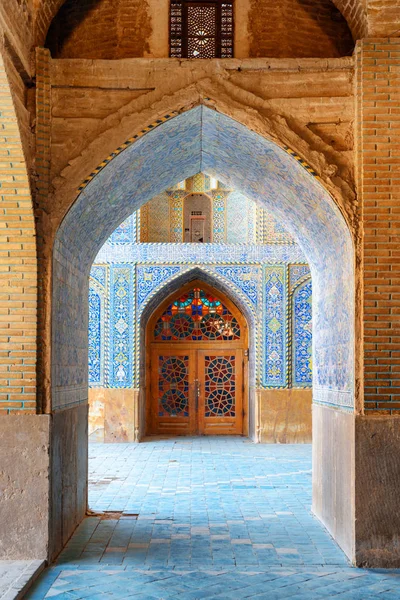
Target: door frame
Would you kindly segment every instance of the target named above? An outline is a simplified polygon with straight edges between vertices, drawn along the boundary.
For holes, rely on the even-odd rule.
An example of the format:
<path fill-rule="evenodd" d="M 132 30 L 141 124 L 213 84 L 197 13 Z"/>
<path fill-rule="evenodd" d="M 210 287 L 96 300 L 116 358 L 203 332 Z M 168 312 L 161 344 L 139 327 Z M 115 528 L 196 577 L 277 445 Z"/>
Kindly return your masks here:
<path fill-rule="evenodd" d="M 192 342 L 168 342 L 153 341 L 154 328 L 157 321 L 171 302 L 180 296 L 194 288 L 198 287 L 211 294 L 218 297 L 237 320 L 241 329 L 241 340 L 229 342 L 225 341 L 194 341 L 198 350 L 203 350 L 223 348 L 225 344 L 229 344 L 232 349 L 243 349 L 243 397 L 242 401 L 243 415 L 243 436 L 247 437 L 249 433 L 249 328 L 247 320 L 241 311 L 231 299 L 223 292 L 200 279 L 194 279 L 184 285 L 179 289 L 168 295 L 152 313 L 145 327 L 145 382 L 145 436 L 150 435 L 149 428 L 151 424 L 151 357 L 153 349 L 157 346 L 161 347 L 182 346 L 182 350 L 191 348 Z"/>

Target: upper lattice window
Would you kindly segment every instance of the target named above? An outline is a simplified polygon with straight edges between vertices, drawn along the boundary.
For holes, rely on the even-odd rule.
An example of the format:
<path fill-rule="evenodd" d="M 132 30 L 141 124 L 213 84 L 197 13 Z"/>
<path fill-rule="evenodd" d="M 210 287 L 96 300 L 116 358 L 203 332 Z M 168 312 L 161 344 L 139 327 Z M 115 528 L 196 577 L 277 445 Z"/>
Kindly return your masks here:
<path fill-rule="evenodd" d="M 220 340 L 231 341 L 240 339 L 240 326 L 238 322 L 225 305 L 218 298 L 199 288 L 195 288 L 173 301 L 168 307 L 156 324 L 153 337 L 157 341 L 187 341 L 192 340 L 203 341 Z"/>
<path fill-rule="evenodd" d="M 204 0 L 200 2 L 195 2 L 187 0 L 171 0 L 170 27 L 170 56 L 177 58 L 233 58 L 233 1 L 211 0 Z"/>

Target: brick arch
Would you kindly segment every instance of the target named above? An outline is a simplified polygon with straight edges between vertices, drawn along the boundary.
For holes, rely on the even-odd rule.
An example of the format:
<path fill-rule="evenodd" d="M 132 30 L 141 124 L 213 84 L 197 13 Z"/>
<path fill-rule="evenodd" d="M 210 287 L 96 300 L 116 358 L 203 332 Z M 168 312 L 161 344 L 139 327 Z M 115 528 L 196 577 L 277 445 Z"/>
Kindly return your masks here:
<path fill-rule="evenodd" d="M 272 141 L 278 146 L 291 148 L 297 161 L 308 163 L 314 173 L 331 195 L 348 223 L 351 230 L 356 231 L 357 216 L 352 202 L 355 196 L 353 183 L 338 171 L 338 166 L 329 162 L 323 154 L 313 149 L 289 127 L 288 123 L 277 114 L 261 115 L 253 109 L 250 113 L 248 107 L 226 93 L 212 80 L 206 80 L 161 100 L 138 113 L 136 103 L 123 116 L 117 114 L 105 119 L 101 134 L 86 147 L 52 182 L 53 186 L 51 201 L 53 218 L 47 224 L 44 254 L 46 258 L 46 265 L 43 261 L 41 268 L 48 276 L 44 282 L 41 297 L 46 300 L 43 308 L 46 320 L 50 321 L 51 301 L 51 265 L 52 247 L 57 230 L 68 211 L 80 195 L 83 187 L 117 156 L 124 152 L 128 145 L 135 144 L 142 138 L 167 121 L 190 110 L 199 104 L 211 107 L 221 113 L 245 125 L 251 130 Z M 50 364 L 51 330 L 47 328 L 40 332 L 40 337 L 43 341 L 43 360 L 47 371 L 41 383 L 41 391 L 44 405 L 50 410 L 51 402 L 51 381 Z"/>
<path fill-rule="evenodd" d="M 54 418 L 62 431 L 72 423 L 81 424 L 76 438 L 65 438 L 64 452 L 79 459 L 73 474 L 67 470 L 55 472 L 54 489 L 65 490 L 66 500 L 50 525 L 51 536 L 59 521 L 66 522 L 62 507 L 75 505 L 76 509 L 66 526 L 65 540 L 86 511 L 84 486 L 87 466 L 84 453 L 79 456 L 79 447 L 86 443 L 88 335 L 88 279 L 91 265 L 99 249 L 115 228 L 135 210 L 159 193 L 180 181 L 203 171 L 261 204 L 286 223 L 287 229 L 296 239 L 309 262 L 314 283 L 313 306 L 315 316 L 313 389 L 315 422 L 313 437 L 317 449 L 324 445 L 324 452 L 315 454 L 314 506 L 315 511 L 348 555 L 353 556 L 354 518 L 347 498 L 352 483 L 346 471 L 338 485 L 334 477 L 322 491 L 318 483 L 321 472 L 337 473 L 341 456 L 335 454 L 332 438 L 326 439 L 324 415 L 332 409 L 340 429 L 344 424 L 344 415 L 356 412 L 355 357 L 360 348 L 355 342 L 356 325 L 355 312 L 355 257 L 353 236 L 335 201 L 318 179 L 309 172 L 275 141 L 282 132 L 275 123 L 268 123 L 271 129 L 266 136 L 266 116 L 258 123 L 255 110 L 250 121 L 246 112 L 228 116 L 196 101 L 184 112 L 155 127 L 121 152 L 93 177 L 66 214 L 56 233 L 53 253 L 51 302 L 52 306 L 52 336 L 51 383 Z M 334 494 L 336 499 L 334 515 L 325 510 Z M 352 437 L 344 434 L 343 445 L 351 452 Z M 339 513 L 346 526 L 338 525 L 336 518 Z M 53 555 L 61 549 L 59 545 L 51 550 Z M 222 107 L 229 113 L 229 102 Z"/>
<path fill-rule="evenodd" d="M 367 37 L 368 33 L 367 10 L 367 6 L 368 0 L 332 0 L 333 3 L 346 20 L 351 31 L 355 41 L 362 38 Z"/>
<path fill-rule="evenodd" d="M 366 37 L 368 29 L 367 24 L 366 4 L 367 0 L 332 0 L 333 3 L 341 13 L 347 22 L 350 29 L 355 40 Z M 35 31 L 34 33 L 35 45 L 39 46 L 43 46 L 50 26 L 60 9 L 67 0 L 36 0 L 35 17 Z"/>
<path fill-rule="evenodd" d="M 34 38 L 36 46 L 42 46 L 44 45 L 48 30 L 52 21 L 66 0 L 37 0 L 35 14 L 35 23 Z"/>
<path fill-rule="evenodd" d="M 354 182 L 350 173 L 341 170 L 339 165 L 330 162 L 323 153 L 310 147 L 308 143 L 300 137 L 278 113 L 268 112 L 268 116 L 261 115 L 230 95 L 222 92 L 216 81 L 201 81 L 182 92 L 178 92 L 143 111 L 139 113 L 135 104 L 129 113 L 125 113 L 123 119 L 117 114 L 105 119 L 102 131 L 95 139 L 90 141 L 84 150 L 60 172 L 53 181 L 54 210 L 59 224 L 88 182 L 113 159 L 130 145 L 163 123 L 187 111 L 200 104 L 207 106 L 245 125 L 251 130 L 270 140 L 290 153 L 311 172 L 317 177 L 332 196 L 351 227 L 355 222 L 355 215 L 349 207 L 355 196 Z"/>
<path fill-rule="evenodd" d="M 342 268 L 353 270 L 353 248 L 351 235 L 333 199 L 315 178 L 300 164 L 274 143 L 235 120 L 211 109 L 200 105 L 167 121 L 127 147 L 101 170 L 93 176 L 65 217 L 58 231 L 55 244 L 54 275 L 59 282 L 69 280 L 67 273 L 74 269 L 78 278 L 85 277 L 102 243 L 131 212 L 177 181 L 201 171 L 205 171 L 265 206 L 286 222 L 288 231 L 294 235 L 308 259 L 318 288 L 318 281 L 322 281 L 331 261 L 332 272 L 337 274 L 336 286 L 344 285 L 340 293 L 353 305 L 350 288 L 354 282 L 349 272 L 346 276 Z M 345 387 L 350 384 L 351 359 L 340 359 L 340 368 L 336 374 Z M 69 404 L 65 395 L 57 393 L 54 406 Z M 350 391 L 338 394 L 338 402 L 348 404 Z M 344 357 L 353 353 L 349 339 L 343 348 Z M 56 336 L 53 340 L 55 354 L 63 338 Z M 350 312 L 345 310 L 341 315 L 343 323 L 351 319 Z M 328 238 L 338 254 L 327 253 Z M 348 255 L 339 268 L 336 262 L 343 253 Z M 57 302 L 61 301 L 62 285 L 56 293 Z M 75 370 L 76 384 L 84 381 Z M 251 145 L 258 148 L 255 156 L 250 150 Z M 76 290 L 85 293 L 83 282 Z M 244 169 L 241 159 L 247 161 L 248 167 Z M 75 356 L 84 363 L 84 356 Z M 53 381 L 53 389 L 57 390 L 57 384 Z M 344 338 L 350 333 L 343 330 Z M 326 359 L 333 360 L 335 353 Z M 53 289 L 58 290 L 54 282 Z"/>
<path fill-rule="evenodd" d="M 2 285 L 3 314 L 7 315 L 2 336 L 7 345 L 3 352 L 3 366 L 6 370 L 2 378 L 6 380 L 6 389 L 0 396 L 0 414 L 36 413 L 36 339 L 37 273 L 35 224 L 28 175 L 17 115 L 15 110 L 12 91 L 8 79 L 3 59 L 0 53 L 0 78 L 1 96 L 0 129 L 2 133 L 2 159 L 0 163 L 1 234 L 0 243 L 4 260 Z"/>

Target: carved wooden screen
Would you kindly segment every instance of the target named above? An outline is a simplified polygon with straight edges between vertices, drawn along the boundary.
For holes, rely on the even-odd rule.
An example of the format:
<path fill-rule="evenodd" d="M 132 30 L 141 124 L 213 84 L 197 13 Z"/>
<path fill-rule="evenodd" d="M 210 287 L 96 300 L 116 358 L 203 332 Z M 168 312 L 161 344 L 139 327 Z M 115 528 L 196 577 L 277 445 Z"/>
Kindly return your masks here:
<path fill-rule="evenodd" d="M 170 16 L 170 56 L 177 58 L 233 58 L 233 1 L 205 0 L 199 3 L 187 0 L 172 0 Z"/>

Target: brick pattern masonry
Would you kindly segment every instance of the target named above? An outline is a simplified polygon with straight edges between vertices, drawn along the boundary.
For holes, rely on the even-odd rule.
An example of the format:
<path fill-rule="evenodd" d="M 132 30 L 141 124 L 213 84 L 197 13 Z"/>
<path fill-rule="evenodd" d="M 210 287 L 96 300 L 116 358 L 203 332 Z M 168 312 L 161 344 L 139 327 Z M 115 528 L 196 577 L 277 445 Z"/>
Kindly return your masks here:
<path fill-rule="evenodd" d="M 400 224 L 399 176 L 400 170 L 400 110 L 399 106 L 400 90 L 399 79 L 400 39 L 395 39 L 381 40 L 365 40 L 360 44 L 358 81 L 360 88 L 358 94 L 360 120 L 361 180 L 364 211 L 364 294 L 365 408 L 389 413 L 400 408 Z"/>
<path fill-rule="evenodd" d="M 3 61 L 0 57 L 0 198 L 1 203 L 0 256 L 1 284 L 0 299 L 0 407 L 0 413 L 17 412 L 21 410 L 35 413 L 36 401 L 36 377 L 35 373 L 36 351 L 36 314 L 37 280 L 35 240 L 35 232 L 30 191 L 16 115 Z"/>

